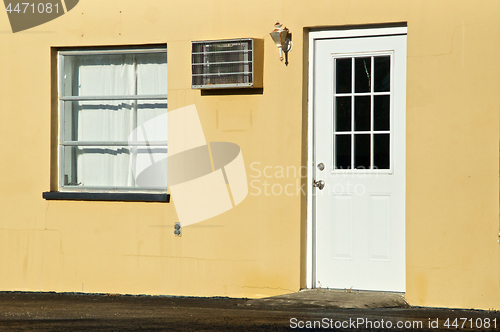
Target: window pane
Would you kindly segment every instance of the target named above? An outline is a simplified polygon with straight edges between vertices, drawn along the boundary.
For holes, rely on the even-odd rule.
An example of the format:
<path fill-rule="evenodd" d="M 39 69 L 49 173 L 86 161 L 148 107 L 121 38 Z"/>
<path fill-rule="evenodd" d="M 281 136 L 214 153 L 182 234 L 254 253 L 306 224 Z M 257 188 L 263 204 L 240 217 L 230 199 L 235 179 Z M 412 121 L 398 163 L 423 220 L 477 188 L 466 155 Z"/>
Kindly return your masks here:
<path fill-rule="evenodd" d="M 371 96 L 355 96 L 355 131 L 369 131 L 371 123 L 371 110 L 370 112 Z"/>
<path fill-rule="evenodd" d="M 378 96 L 374 96 L 374 130 L 390 130 L 390 95 L 380 95 Z"/>
<path fill-rule="evenodd" d="M 129 165 L 130 157 L 130 149 L 127 147 L 107 147 L 97 146 L 95 147 L 65 147 L 65 170 L 64 179 L 65 185 L 77 186 L 81 187 L 85 186 L 90 187 L 129 187 L 134 186 L 134 179 Z"/>
<path fill-rule="evenodd" d="M 358 134 L 354 136 L 354 167 L 357 169 L 370 169 L 370 134 Z"/>
<path fill-rule="evenodd" d="M 167 85 L 168 81 L 167 76 L 167 57 L 166 53 L 155 53 L 151 54 L 140 54 L 136 55 L 137 59 L 137 95 L 167 95 Z"/>
<path fill-rule="evenodd" d="M 380 57 L 375 57 L 374 60 L 374 92 L 383 92 L 390 91 L 390 56 L 384 56 Z"/>
<path fill-rule="evenodd" d="M 84 147 L 68 146 L 64 148 L 65 152 L 63 182 L 65 186 L 69 186 L 97 188 L 121 189 L 132 188 L 155 189 L 166 189 L 167 159 L 167 147 L 120 147 L 86 146 Z M 154 173 L 154 182 L 146 183 L 140 180 L 148 173 Z M 153 163 L 152 160 L 151 155 L 155 155 Z"/>
<path fill-rule="evenodd" d="M 350 93 L 352 85 L 351 81 L 352 75 L 352 57 L 347 59 L 336 59 L 336 93 Z"/>
<path fill-rule="evenodd" d="M 64 56 L 65 65 L 68 69 L 70 75 L 65 75 L 64 80 L 65 87 L 64 91 L 66 96 L 101 96 L 124 95 L 134 95 L 136 90 L 135 81 L 134 55 L 112 54 L 114 55 L 92 55 Z"/>
<path fill-rule="evenodd" d="M 139 101 L 137 107 L 137 126 L 146 137 L 144 138 L 150 141 L 168 141 L 167 128 L 167 105 L 166 101 L 149 101 L 145 100 L 143 101 Z"/>
<path fill-rule="evenodd" d="M 113 96 L 145 94 L 167 94 L 167 72 L 166 68 L 167 62 L 166 53 L 154 53 L 150 54 L 120 54 L 98 55 L 94 54 L 90 55 L 64 55 L 63 96 Z"/>
<path fill-rule="evenodd" d="M 64 138 L 65 141 L 108 141 L 112 142 L 121 141 L 127 141 L 132 131 L 146 122 L 154 118 L 167 112 L 167 105 L 166 101 L 151 100 L 152 101 L 143 100 L 136 102 L 128 101 L 90 101 L 64 102 L 65 119 Z M 152 126 L 148 126 L 147 140 L 152 141 L 166 141 L 166 124 L 160 128 L 153 129 Z M 154 135 L 151 130 L 155 131 Z"/>
<path fill-rule="evenodd" d="M 128 135 L 133 128 L 134 111 L 133 110 L 133 101 L 87 101 L 83 102 L 64 102 L 65 106 L 65 141 L 127 141 Z"/>
<path fill-rule="evenodd" d="M 336 135 L 335 140 L 335 169 L 351 169 L 351 135 Z"/>
<path fill-rule="evenodd" d="M 374 168 L 383 169 L 390 169 L 390 134 L 375 134 L 374 137 Z"/>
<path fill-rule="evenodd" d="M 371 90 L 371 60 L 370 56 L 365 58 L 355 58 L 355 93 L 370 92 Z"/>
<path fill-rule="evenodd" d="M 351 97 L 336 97 L 336 131 L 351 131 Z"/>

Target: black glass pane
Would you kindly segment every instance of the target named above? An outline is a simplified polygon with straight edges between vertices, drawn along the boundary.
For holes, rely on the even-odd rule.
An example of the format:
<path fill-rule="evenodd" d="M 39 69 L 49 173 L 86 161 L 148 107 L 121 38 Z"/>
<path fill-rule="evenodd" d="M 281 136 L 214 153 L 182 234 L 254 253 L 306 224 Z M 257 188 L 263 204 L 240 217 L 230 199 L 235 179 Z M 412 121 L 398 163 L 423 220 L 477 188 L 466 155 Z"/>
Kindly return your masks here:
<path fill-rule="evenodd" d="M 371 122 L 370 110 L 370 106 L 371 100 L 370 96 L 356 96 L 355 99 L 355 131 L 369 131 Z"/>
<path fill-rule="evenodd" d="M 336 97 L 336 131 L 351 131 L 351 97 Z"/>
<path fill-rule="evenodd" d="M 352 58 L 346 59 L 336 59 L 336 93 L 350 93 L 352 84 L 351 82 L 352 72 Z"/>
<path fill-rule="evenodd" d="M 374 96 L 374 130 L 390 130 L 390 95 L 382 95 L 380 96 Z"/>
<path fill-rule="evenodd" d="M 375 134 L 374 137 L 374 168 L 379 169 L 390 169 L 390 134 Z"/>
<path fill-rule="evenodd" d="M 335 169 L 351 169 L 351 135 L 336 135 L 335 144 Z"/>
<path fill-rule="evenodd" d="M 380 57 L 374 57 L 374 92 L 381 92 L 390 91 L 390 56 L 384 56 Z"/>
<path fill-rule="evenodd" d="M 354 167 L 357 169 L 370 169 L 370 134 L 359 134 L 354 136 Z"/>
<path fill-rule="evenodd" d="M 367 92 L 371 92 L 371 57 L 365 58 L 355 58 L 355 93 Z"/>

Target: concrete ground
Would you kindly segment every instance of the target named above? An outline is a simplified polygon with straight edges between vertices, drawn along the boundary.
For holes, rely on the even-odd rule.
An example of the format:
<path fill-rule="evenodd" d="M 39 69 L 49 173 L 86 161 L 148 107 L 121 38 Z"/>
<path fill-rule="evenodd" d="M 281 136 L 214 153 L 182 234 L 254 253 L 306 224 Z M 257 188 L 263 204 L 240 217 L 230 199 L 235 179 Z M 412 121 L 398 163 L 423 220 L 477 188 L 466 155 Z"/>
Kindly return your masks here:
<path fill-rule="evenodd" d="M 409 307 L 401 294 L 374 292 L 319 290 L 309 290 L 265 299 L 204 298 L 182 297 L 122 296 L 111 294 L 94 295 L 78 294 L 6 292 L 0 293 L 0 331 L 137 331 L 141 330 L 160 331 L 294 331 L 298 330 L 311 331 L 343 330 L 348 331 L 402 331 L 449 331 L 453 330 L 474 331 L 491 331 L 500 330 L 500 312 Z"/>

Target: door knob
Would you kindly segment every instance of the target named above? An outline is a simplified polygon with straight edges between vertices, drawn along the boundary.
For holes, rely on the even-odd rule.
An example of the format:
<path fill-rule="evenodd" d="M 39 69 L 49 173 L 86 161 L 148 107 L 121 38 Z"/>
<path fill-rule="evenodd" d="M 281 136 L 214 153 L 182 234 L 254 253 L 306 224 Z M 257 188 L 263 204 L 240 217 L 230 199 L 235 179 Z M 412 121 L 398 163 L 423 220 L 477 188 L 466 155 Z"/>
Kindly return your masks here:
<path fill-rule="evenodd" d="M 318 181 L 314 180 L 313 183 L 313 187 L 315 187 L 319 189 L 320 190 L 322 190 L 324 188 L 325 184 L 326 183 L 322 180 L 320 180 Z"/>

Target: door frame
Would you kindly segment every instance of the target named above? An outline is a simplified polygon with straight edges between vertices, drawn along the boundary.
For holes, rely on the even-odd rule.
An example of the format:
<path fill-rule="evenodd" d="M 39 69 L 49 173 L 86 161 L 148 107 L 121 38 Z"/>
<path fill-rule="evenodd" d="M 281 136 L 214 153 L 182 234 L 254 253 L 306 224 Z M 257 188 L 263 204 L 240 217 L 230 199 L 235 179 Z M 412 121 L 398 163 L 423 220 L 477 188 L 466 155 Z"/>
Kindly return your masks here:
<path fill-rule="evenodd" d="M 323 39 L 332 39 L 381 36 L 407 35 L 407 26 L 401 26 L 399 27 L 375 28 L 359 28 L 336 30 L 309 31 L 308 42 L 309 55 L 308 64 L 308 133 L 307 138 L 308 142 L 307 173 L 307 207 L 306 230 L 306 281 L 306 288 L 317 288 L 315 283 L 316 277 L 315 273 L 316 269 L 316 242 L 315 225 L 316 219 L 314 207 L 316 203 L 312 185 L 315 178 L 314 133 L 314 70 L 315 46 L 315 41 Z"/>

